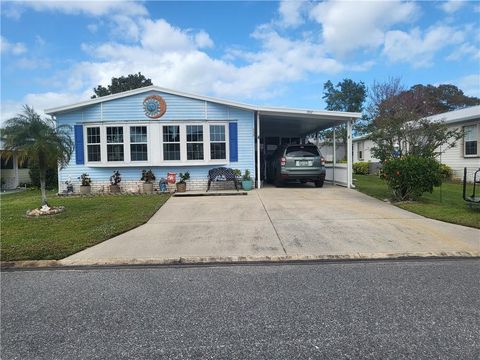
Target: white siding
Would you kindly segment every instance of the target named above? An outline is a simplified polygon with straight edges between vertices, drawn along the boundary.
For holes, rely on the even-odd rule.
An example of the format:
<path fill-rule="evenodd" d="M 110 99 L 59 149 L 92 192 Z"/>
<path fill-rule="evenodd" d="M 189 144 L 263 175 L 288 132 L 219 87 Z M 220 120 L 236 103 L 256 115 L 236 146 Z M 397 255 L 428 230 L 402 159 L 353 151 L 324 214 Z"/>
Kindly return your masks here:
<path fill-rule="evenodd" d="M 473 177 L 474 171 L 480 167 L 480 119 L 466 121 L 450 125 L 448 129 L 461 129 L 465 126 L 470 125 L 477 125 L 477 157 L 465 157 L 464 154 L 463 138 L 457 141 L 456 146 L 445 151 L 439 158 L 440 162 L 451 167 L 454 172 L 454 178 L 463 179 L 463 168 L 467 166 L 468 176 Z"/>

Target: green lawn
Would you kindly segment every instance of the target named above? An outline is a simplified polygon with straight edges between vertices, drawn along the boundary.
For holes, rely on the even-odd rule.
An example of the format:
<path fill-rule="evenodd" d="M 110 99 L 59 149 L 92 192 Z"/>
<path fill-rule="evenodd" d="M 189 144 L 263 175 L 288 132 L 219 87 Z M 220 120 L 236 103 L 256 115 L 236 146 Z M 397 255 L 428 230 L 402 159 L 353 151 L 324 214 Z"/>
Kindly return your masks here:
<path fill-rule="evenodd" d="M 461 183 L 454 183 L 446 182 L 440 187 L 434 189 L 433 193 L 426 193 L 416 202 L 407 202 L 394 204 L 406 210 L 431 218 L 447 222 L 478 228 L 480 228 L 480 210 L 469 209 L 466 202 L 462 199 L 463 188 Z M 355 183 L 357 190 L 374 197 L 382 200 L 392 198 L 386 183 L 377 176 L 371 175 L 354 175 Z M 471 184 L 467 192 L 472 192 Z"/>
<path fill-rule="evenodd" d="M 39 206 L 40 200 L 40 192 L 36 190 L 29 190 L 20 193 L 1 195 L 1 261 L 36 259 L 60 259 L 145 223 L 168 199 L 169 195 L 128 195 L 84 197 L 58 197 L 52 192 L 48 193 L 49 203 L 54 206 L 62 205 L 66 207 L 66 211 L 60 214 L 36 218 L 26 218 L 26 211 Z"/>

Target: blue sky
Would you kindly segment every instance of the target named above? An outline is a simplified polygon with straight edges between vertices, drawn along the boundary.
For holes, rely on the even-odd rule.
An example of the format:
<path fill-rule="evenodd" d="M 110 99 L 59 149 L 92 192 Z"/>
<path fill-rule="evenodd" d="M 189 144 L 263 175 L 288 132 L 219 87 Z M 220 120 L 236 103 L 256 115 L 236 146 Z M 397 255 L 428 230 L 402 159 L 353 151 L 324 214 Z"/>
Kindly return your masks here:
<path fill-rule="evenodd" d="M 390 1 L 320 2 L 296 1 L 272 2 L 203 2 L 51 1 L 1 1 L 1 111 L 3 120 L 18 112 L 23 104 L 29 104 L 38 110 L 89 99 L 96 84 L 108 85 L 110 78 L 140 71 L 151 79 L 155 85 L 256 104 L 322 109 L 325 105 L 322 99 L 323 83 L 329 79 L 335 83 L 347 77 L 370 85 L 375 81 L 384 81 L 391 77 L 400 77 L 404 85 L 454 83 L 469 95 L 480 96 L 480 3 L 473 1 L 421 2 Z"/>

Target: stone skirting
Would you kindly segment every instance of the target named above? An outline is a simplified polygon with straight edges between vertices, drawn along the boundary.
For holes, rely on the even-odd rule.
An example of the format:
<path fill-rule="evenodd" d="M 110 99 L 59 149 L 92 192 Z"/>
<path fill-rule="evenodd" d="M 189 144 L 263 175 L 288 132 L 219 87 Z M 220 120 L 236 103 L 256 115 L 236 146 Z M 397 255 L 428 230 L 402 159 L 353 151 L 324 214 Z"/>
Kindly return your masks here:
<path fill-rule="evenodd" d="M 122 181 L 119 185 L 122 193 L 143 193 L 143 181 Z M 191 179 L 187 181 L 187 191 L 206 191 L 208 183 L 208 179 Z M 109 181 L 100 182 L 96 181 L 91 183 L 91 193 L 110 193 L 109 189 L 110 183 Z M 233 181 L 217 181 L 211 183 L 210 190 L 230 190 L 235 189 Z M 72 182 L 74 189 L 74 193 L 79 194 L 81 182 L 77 182 Z M 59 191 L 61 194 L 66 189 L 66 185 L 62 182 Z M 168 186 L 169 192 L 174 192 L 176 188 L 175 184 Z M 159 181 L 154 182 L 154 191 L 159 189 Z M 241 187 L 241 183 L 239 180 L 239 190 Z"/>

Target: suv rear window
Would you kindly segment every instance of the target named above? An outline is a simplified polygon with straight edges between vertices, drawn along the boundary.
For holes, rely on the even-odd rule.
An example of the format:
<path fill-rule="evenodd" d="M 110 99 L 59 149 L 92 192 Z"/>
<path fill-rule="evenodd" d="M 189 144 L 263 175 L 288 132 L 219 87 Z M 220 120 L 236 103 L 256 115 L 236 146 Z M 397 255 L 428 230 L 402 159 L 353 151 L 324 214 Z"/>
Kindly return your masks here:
<path fill-rule="evenodd" d="M 300 145 L 295 145 L 293 146 L 288 146 L 285 154 L 292 157 L 312 157 L 319 156 L 318 148 L 316 146 Z"/>

